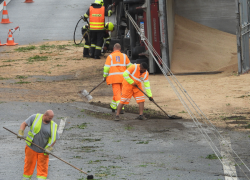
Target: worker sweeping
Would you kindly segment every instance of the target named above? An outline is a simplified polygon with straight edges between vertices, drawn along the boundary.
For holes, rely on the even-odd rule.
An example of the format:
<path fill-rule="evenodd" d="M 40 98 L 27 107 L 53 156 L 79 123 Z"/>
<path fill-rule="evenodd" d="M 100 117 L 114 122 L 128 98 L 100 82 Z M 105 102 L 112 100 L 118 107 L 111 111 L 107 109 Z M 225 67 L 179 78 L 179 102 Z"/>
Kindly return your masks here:
<path fill-rule="evenodd" d="M 122 89 L 123 75 L 124 71 L 126 71 L 126 69 L 132 65 L 127 55 L 120 52 L 121 49 L 121 45 L 118 43 L 116 43 L 113 48 L 113 52 L 107 57 L 105 64 L 103 74 L 105 80 L 106 78 L 106 82 L 108 85 L 112 85 L 113 93 L 113 99 L 111 104 L 110 105 L 112 112 L 115 112 L 119 103 L 120 103 Z"/>
<path fill-rule="evenodd" d="M 23 180 L 30 180 L 33 174 L 34 169 L 37 163 L 37 180 L 43 180 L 47 178 L 48 172 L 49 155 L 53 149 L 53 147 L 57 139 L 59 139 L 59 136 L 57 132 L 57 125 L 53 120 L 54 114 L 52 110 L 48 110 L 43 114 L 36 114 L 32 115 L 21 124 L 20 129 L 17 136 L 19 138 L 24 136 L 24 131 L 26 126 L 30 127 L 30 131 L 28 133 L 25 150 L 25 154 Z M 36 144 L 45 149 L 45 152 L 36 146 L 27 141 L 30 141 Z"/>
<path fill-rule="evenodd" d="M 105 32 L 103 38 L 104 41 L 103 46 L 102 52 L 106 52 L 108 49 L 111 39 L 110 32 L 113 32 L 114 30 L 114 26 L 112 22 L 107 22 L 105 25 Z M 85 36 L 84 33 L 88 30 L 89 26 L 88 25 L 84 25 L 82 28 L 82 35 L 84 35 L 85 40 L 85 42 L 83 50 L 83 57 L 90 57 L 89 52 L 90 44 L 91 42 L 89 40 L 87 35 L 85 33 Z"/>
<path fill-rule="evenodd" d="M 146 120 L 143 114 L 145 98 L 143 92 L 141 92 L 137 87 L 141 88 L 142 90 L 142 86 L 141 82 L 145 83 L 144 84 L 145 89 L 150 101 L 153 101 L 153 99 L 150 87 L 150 83 L 148 79 L 149 74 L 147 70 L 148 68 L 148 64 L 144 62 L 140 64 L 134 64 L 129 67 L 123 74 L 124 79 L 123 82 L 123 86 L 121 99 L 119 104 L 117 108 L 117 112 L 115 118 L 116 121 L 119 121 L 119 115 L 124 105 L 125 104 L 129 104 L 130 101 L 132 96 L 134 97 L 136 101 L 139 106 L 139 115 L 136 119 L 142 120 Z"/>
<path fill-rule="evenodd" d="M 96 59 L 100 59 L 101 52 L 103 43 L 103 39 L 105 31 L 105 16 L 111 16 L 112 14 L 112 10 L 106 9 L 105 11 L 103 0 L 95 0 L 95 2 L 91 4 L 90 8 L 87 11 L 84 15 L 84 21 L 87 21 L 88 17 L 89 19 L 90 30 L 91 46 L 90 51 L 91 57 Z"/>

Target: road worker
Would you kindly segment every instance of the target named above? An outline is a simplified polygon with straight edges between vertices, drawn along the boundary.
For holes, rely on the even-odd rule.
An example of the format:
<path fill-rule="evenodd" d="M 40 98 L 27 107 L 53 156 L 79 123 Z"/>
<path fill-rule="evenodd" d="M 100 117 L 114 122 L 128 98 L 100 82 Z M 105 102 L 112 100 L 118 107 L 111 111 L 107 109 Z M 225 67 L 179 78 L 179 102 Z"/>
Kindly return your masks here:
<path fill-rule="evenodd" d="M 134 97 L 139 106 L 139 115 L 136 119 L 142 120 L 146 120 L 143 114 L 145 98 L 144 99 L 144 95 L 137 87 L 141 88 L 142 90 L 142 86 L 141 82 L 145 83 L 144 84 L 145 89 L 150 101 L 153 101 L 153 99 L 150 87 L 150 83 L 148 79 L 149 74 L 147 70 L 148 68 L 148 64 L 144 62 L 140 64 L 134 64 L 129 67 L 123 74 L 124 79 L 123 82 L 123 86 L 121 99 L 119 104 L 117 108 L 117 112 L 115 118 L 116 121 L 120 120 L 119 119 L 119 115 L 124 105 L 125 104 L 129 104 L 130 101 L 132 96 Z"/>
<path fill-rule="evenodd" d="M 49 155 L 53 149 L 53 147 L 57 139 L 59 139 L 59 136 L 57 132 L 57 125 L 53 120 L 54 114 L 52 110 L 48 110 L 43 114 L 33 114 L 21 124 L 20 129 L 18 132 L 18 138 L 23 137 L 26 126 L 30 127 L 30 131 L 28 133 L 25 150 L 25 154 L 23 180 L 30 180 L 33 174 L 34 169 L 37 162 L 37 180 L 43 180 L 47 178 L 48 172 Z M 30 141 L 41 147 L 45 149 L 44 151 L 27 141 Z"/>
<path fill-rule="evenodd" d="M 90 8 L 87 11 L 84 15 L 84 19 L 86 22 L 88 17 L 89 19 L 90 30 L 91 46 L 90 51 L 91 57 L 96 59 L 100 59 L 101 52 L 103 43 L 103 39 L 105 31 L 105 16 L 111 16 L 112 14 L 112 10 L 105 10 L 105 8 L 103 5 L 103 0 L 95 0 L 95 2 L 91 4 Z"/>
<path fill-rule="evenodd" d="M 105 31 L 103 39 L 104 41 L 103 46 L 102 53 L 105 53 L 108 49 L 111 39 L 110 32 L 113 32 L 114 30 L 114 26 L 112 22 L 107 22 L 105 25 Z M 89 54 L 90 43 L 91 43 L 89 38 L 87 34 L 84 35 L 84 33 L 87 31 L 88 31 L 89 26 L 88 25 L 84 25 L 82 29 L 82 36 L 83 34 L 85 39 L 85 44 L 83 50 L 83 57 L 90 57 Z"/>
<path fill-rule="evenodd" d="M 105 80 L 108 85 L 112 85 L 113 93 L 113 99 L 110 105 L 112 112 L 116 112 L 114 111 L 116 110 L 121 98 L 122 86 L 123 78 L 123 74 L 126 69 L 132 65 L 127 55 L 120 52 L 121 48 L 121 45 L 118 43 L 116 43 L 113 48 L 113 52 L 108 56 L 105 63 L 103 75 Z M 124 111 L 120 112 L 123 113 L 123 112 Z"/>

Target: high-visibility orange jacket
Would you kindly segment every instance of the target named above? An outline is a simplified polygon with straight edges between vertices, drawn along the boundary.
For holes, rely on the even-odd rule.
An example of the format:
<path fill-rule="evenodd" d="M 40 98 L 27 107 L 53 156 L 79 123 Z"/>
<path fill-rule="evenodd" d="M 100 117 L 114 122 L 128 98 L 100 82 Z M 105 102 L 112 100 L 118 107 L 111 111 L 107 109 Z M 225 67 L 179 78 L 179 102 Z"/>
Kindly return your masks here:
<path fill-rule="evenodd" d="M 100 8 L 95 8 L 92 6 L 90 6 L 89 11 L 89 18 L 90 30 L 105 30 L 105 7 L 103 6 Z"/>
<path fill-rule="evenodd" d="M 130 88 L 135 87 L 130 84 L 133 84 L 135 82 L 138 86 L 138 87 L 142 89 L 141 81 L 142 83 L 143 81 L 146 91 L 147 95 L 150 97 L 152 97 L 152 93 L 150 87 L 150 83 L 148 79 L 149 74 L 148 71 L 145 72 L 141 74 L 140 71 L 140 64 L 132 64 L 123 74 L 124 79 L 123 84 L 123 86 L 130 87 L 130 86 L 132 87 Z"/>
<path fill-rule="evenodd" d="M 106 77 L 106 81 L 108 85 L 111 84 L 118 83 L 122 83 L 124 78 L 123 79 L 123 74 L 126 69 L 132 65 L 130 62 L 130 61 L 126 54 L 121 53 L 121 52 L 117 50 L 113 52 L 107 57 L 104 68 L 104 72 L 103 76 Z"/>

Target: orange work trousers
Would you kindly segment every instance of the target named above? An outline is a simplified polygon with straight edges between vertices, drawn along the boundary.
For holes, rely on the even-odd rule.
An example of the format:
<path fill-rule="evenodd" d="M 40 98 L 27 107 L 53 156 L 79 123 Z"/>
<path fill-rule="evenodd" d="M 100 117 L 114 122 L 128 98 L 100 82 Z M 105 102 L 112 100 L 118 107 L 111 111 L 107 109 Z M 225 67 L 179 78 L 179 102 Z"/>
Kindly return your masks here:
<path fill-rule="evenodd" d="M 113 85 L 112 83 L 113 95 L 113 100 L 116 102 L 120 101 L 121 97 L 122 89 L 122 83 L 114 83 Z"/>
<path fill-rule="evenodd" d="M 127 83 L 123 86 L 121 99 L 120 103 L 123 104 L 129 104 L 130 101 L 132 96 L 133 96 L 138 104 L 142 102 L 145 102 L 144 94 L 136 87 Z M 138 85 L 140 89 L 142 89 L 142 85 L 140 85 L 142 84 Z"/>
<path fill-rule="evenodd" d="M 37 162 L 37 178 L 46 179 L 48 174 L 48 167 L 49 159 L 49 155 L 44 155 L 44 153 L 38 153 L 34 151 L 26 145 L 25 150 L 25 158 L 24 163 L 25 161 L 24 168 L 24 172 L 23 176 L 26 177 L 31 177 L 33 173 L 35 167 Z"/>

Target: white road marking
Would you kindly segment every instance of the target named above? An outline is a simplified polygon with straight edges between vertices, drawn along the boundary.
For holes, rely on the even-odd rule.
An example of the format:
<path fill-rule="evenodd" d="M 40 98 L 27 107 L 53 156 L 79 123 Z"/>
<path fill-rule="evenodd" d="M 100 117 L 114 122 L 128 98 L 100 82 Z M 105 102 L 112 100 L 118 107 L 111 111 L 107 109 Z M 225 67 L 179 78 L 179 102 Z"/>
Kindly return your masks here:
<path fill-rule="evenodd" d="M 230 153 L 231 151 L 231 142 L 229 137 L 223 139 L 220 144 L 221 150 L 222 159 L 224 174 L 228 176 L 225 176 L 225 180 L 238 180 L 237 175 L 237 174 L 234 161 L 233 162 L 233 158 Z"/>
<path fill-rule="evenodd" d="M 58 160 L 56 159 L 49 159 L 49 161 Z"/>
<path fill-rule="evenodd" d="M 63 129 L 64 129 L 66 123 L 67 117 L 66 117 L 62 119 L 61 119 L 58 130 L 58 134 L 61 135 L 63 133 Z"/>

